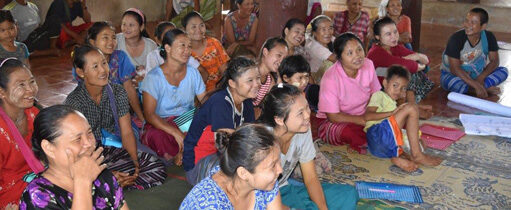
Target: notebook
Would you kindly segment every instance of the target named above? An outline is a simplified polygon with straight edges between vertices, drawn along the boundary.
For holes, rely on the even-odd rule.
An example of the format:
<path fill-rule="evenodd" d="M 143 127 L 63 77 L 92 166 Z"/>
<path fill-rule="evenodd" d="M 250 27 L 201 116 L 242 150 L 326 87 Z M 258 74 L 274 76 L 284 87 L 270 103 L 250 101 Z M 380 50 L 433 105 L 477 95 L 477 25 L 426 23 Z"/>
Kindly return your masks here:
<path fill-rule="evenodd" d="M 443 150 L 447 149 L 450 145 L 454 143 L 455 141 L 450 140 L 439 137 L 426 134 L 422 134 L 421 138 L 426 146 L 430 148 L 441 150 Z"/>
<path fill-rule="evenodd" d="M 423 203 L 422 195 L 421 195 L 419 187 L 415 186 L 394 184 L 388 183 L 383 183 L 369 182 L 358 181 L 356 184 L 356 188 L 358 192 L 360 198 L 367 199 L 382 199 L 394 201 L 402 201 L 412 203 Z"/>
<path fill-rule="evenodd" d="M 447 127 L 434 125 L 430 124 L 423 124 L 420 128 L 422 134 L 439 137 L 447 140 L 456 141 L 463 137 L 465 134 L 464 132 L 458 129 L 454 128 Z"/>

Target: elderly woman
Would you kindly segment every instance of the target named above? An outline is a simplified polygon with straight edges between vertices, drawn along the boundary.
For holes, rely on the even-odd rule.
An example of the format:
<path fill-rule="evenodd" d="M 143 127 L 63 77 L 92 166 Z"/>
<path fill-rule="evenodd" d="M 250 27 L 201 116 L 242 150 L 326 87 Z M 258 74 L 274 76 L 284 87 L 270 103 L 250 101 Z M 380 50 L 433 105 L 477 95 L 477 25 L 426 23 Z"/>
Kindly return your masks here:
<path fill-rule="evenodd" d="M 321 83 L 319 98 L 317 117 L 322 119 L 319 129 L 319 135 L 322 140 L 333 145 L 338 145 L 349 144 L 351 149 L 361 153 L 366 153 L 367 142 L 365 133 L 363 129 L 365 125 L 364 115 L 366 106 L 369 101 L 371 94 L 380 90 L 381 86 L 376 75 L 372 61 L 366 58 L 363 46 L 361 40 L 355 35 L 351 33 L 345 33 L 335 39 L 334 48 L 338 61 L 331 68 L 326 71 Z"/>
<path fill-rule="evenodd" d="M 112 173 L 104 168 L 108 167 L 102 162 L 104 159 L 102 147 L 96 148 L 96 142 L 90 125 L 82 114 L 68 106 L 62 105 L 57 105 L 42 110 L 34 121 L 34 133 L 32 137 L 33 150 L 41 160 L 47 164 L 48 168 L 42 173 L 37 175 L 28 185 L 21 198 L 20 209 L 129 209 L 124 200 L 123 191 Z"/>
<path fill-rule="evenodd" d="M 363 42 L 365 42 L 368 33 L 368 29 L 370 24 L 369 14 L 365 11 L 361 10 L 362 8 L 362 4 L 363 0 L 346 0 L 347 10 L 336 13 L 334 17 L 334 25 L 335 35 L 338 36 L 345 32 L 351 32 L 358 36 L 359 39 Z"/>
<path fill-rule="evenodd" d="M 34 100 L 38 91 L 38 87 L 30 70 L 23 62 L 14 58 L 7 58 L 0 63 L 0 114 L 0 128 L 2 131 L 0 137 L 0 209 L 17 209 L 20 197 L 27 184 L 23 179 L 25 175 L 34 171 L 38 172 L 44 168 L 35 157 L 30 149 L 32 145 L 30 140 L 32 135 L 34 118 L 38 114 L 39 110 L 34 106 Z"/>
<path fill-rule="evenodd" d="M 109 83 L 109 68 L 107 60 L 103 54 L 99 49 L 89 46 L 84 46 L 74 49 L 73 64 L 77 74 L 82 80 L 74 90 L 69 94 L 64 103 L 81 112 L 90 123 L 94 136 L 100 145 L 104 143 L 103 138 L 107 138 L 111 136 L 115 136 L 122 148 L 112 147 L 105 147 L 104 156 L 109 169 L 113 172 L 121 186 L 128 186 L 132 189 L 145 189 L 162 184 L 166 177 L 165 167 L 162 162 L 155 157 L 144 152 L 137 151 L 137 143 L 132 128 L 130 119 L 128 98 L 125 90 L 122 86 L 113 83 Z"/>
<path fill-rule="evenodd" d="M 331 19 L 328 16 L 322 15 L 315 17 L 311 22 L 311 36 L 306 40 L 305 49 L 310 56 L 307 58 L 311 68 L 311 73 L 313 78 L 315 82 L 319 84 L 322 77 L 324 73 L 327 68 L 322 66 L 327 65 L 323 63 L 332 63 L 336 62 L 336 58 L 334 53 L 332 53 L 333 47 L 332 42 L 334 38 L 333 35 L 333 28 Z"/>

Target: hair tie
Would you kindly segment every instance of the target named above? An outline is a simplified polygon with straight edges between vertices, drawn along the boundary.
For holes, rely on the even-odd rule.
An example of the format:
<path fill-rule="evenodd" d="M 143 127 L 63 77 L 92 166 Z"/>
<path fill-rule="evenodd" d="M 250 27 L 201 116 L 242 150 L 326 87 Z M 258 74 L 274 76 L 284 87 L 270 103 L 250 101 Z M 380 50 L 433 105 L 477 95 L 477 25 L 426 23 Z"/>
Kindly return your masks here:
<path fill-rule="evenodd" d="M 136 8 L 130 8 L 128 9 L 124 12 L 128 12 L 129 11 L 137 13 L 142 19 L 142 23 L 144 24 L 145 22 L 144 13 L 143 15 L 142 11 Z"/>
<path fill-rule="evenodd" d="M 279 88 L 283 88 L 284 84 L 282 83 L 280 83 L 276 86 Z"/>
<path fill-rule="evenodd" d="M 10 57 L 5 59 L 0 63 L 0 67 L 2 67 L 6 61 L 11 60 L 16 60 L 18 59 L 14 57 Z"/>

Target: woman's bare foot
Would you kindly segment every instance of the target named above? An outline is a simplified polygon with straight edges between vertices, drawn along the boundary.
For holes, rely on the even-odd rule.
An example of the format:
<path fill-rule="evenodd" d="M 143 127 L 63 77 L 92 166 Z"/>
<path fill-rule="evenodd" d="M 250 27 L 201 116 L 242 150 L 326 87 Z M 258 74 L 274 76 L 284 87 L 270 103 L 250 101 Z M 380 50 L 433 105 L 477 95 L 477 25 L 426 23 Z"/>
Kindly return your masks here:
<path fill-rule="evenodd" d="M 490 87 L 486 89 L 488 93 L 489 94 L 493 95 L 497 95 L 501 93 L 501 91 L 499 87 L 493 86 L 494 87 Z"/>
<path fill-rule="evenodd" d="M 442 158 L 428 155 L 424 154 L 421 155 L 421 156 L 413 158 L 413 160 L 415 163 L 427 166 L 436 166 L 440 165 L 443 160 Z"/>
<path fill-rule="evenodd" d="M 408 160 L 404 158 L 398 157 L 394 157 L 396 158 L 391 158 L 391 162 L 400 168 L 407 172 L 412 172 L 418 169 L 418 165 L 416 164 L 412 161 Z"/>
<path fill-rule="evenodd" d="M 182 159 L 183 155 L 182 157 L 182 152 L 178 152 L 180 153 L 176 154 L 176 156 L 174 156 L 174 162 L 177 166 L 181 166 L 182 164 Z"/>

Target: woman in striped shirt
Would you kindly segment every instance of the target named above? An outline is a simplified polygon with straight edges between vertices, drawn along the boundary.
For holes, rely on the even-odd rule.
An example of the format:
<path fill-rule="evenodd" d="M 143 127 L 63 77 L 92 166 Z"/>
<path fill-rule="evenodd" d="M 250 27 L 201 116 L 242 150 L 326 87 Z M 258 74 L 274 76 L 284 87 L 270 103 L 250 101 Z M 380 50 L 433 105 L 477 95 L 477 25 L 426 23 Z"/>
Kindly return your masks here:
<path fill-rule="evenodd" d="M 288 51 L 287 42 L 283 38 L 277 37 L 266 39 L 261 50 L 259 57 L 259 61 L 258 70 L 260 74 L 261 78 L 261 86 L 257 94 L 257 96 L 253 101 L 253 105 L 256 107 L 260 104 L 273 85 L 280 83 L 280 77 L 278 74 L 278 68 L 282 60 L 288 55 Z M 259 108 L 256 109 L 256 119 L 259 115 Z"/>

